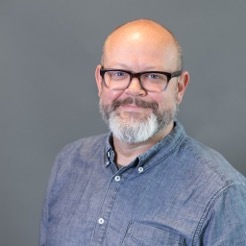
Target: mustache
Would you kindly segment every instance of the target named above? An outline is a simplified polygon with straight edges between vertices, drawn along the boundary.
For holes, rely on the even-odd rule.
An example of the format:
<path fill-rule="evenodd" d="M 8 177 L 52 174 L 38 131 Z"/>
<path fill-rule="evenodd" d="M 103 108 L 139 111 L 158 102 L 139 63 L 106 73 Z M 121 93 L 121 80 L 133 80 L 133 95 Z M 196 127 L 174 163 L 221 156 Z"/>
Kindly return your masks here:
<path fill-rule="evenodd" d="M 130 104 L 134 104 L 139 107 L 146 108 L 150 108 L 155 112 L 156 112 L 158 108 L 158 104 L 155 102 L 149 102 L 142 100 L 138 98 L 133 98 L 129 97 L 122 100 L 114 100 L 112 104 L 112 109 L 114 110 L 121 106 Z"/>

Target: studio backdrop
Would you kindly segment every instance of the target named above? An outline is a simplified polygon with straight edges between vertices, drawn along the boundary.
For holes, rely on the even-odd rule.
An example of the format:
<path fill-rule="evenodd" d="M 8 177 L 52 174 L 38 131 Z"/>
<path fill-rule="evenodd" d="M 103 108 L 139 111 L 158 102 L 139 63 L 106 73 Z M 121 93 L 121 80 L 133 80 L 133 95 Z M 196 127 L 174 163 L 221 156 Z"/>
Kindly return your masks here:
<path fill-rule="evenodd" d="M 94 70 L 100 59 L 102 46 L 105 38 L 113 29 L 127 21 L 139 18 L 147 18 L 154 19 L 172 30 L 183 47 L 184 57 L 184 68 L 191 73 L 191 81 L 177 117 L 185 127 L 188 134 L 222 153 L 232 164 L 246 176 L 246 151 L 245 147 L 246 133 L 246 117 L 245 108 L 246 78 L 245 74 L 246 66 L 246 0 L 208 0 L 204 1 L 188 0 L 141 0 L 125 1 L 106 0 L 0 0 L 0 159 L 0 195 L 1 199 L 0 214 L 0 246 L 31 246 L 38 245 L 38 233 L 40 216 L 50 171 L 56 154 L 66 144 L 79 138 L 108 131 L 98 112 L 98 101 Z"/>

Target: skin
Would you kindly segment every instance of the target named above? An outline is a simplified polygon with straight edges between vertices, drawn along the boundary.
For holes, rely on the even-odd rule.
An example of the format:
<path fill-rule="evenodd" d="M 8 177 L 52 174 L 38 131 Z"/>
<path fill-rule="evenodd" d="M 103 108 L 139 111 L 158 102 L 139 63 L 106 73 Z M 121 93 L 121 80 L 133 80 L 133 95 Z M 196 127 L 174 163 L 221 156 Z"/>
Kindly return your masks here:
<path fill-rule="evenodd" d="M 173 36 L 163 27 L 153 21 L 145 20 L 137 20 L 126 24 L 115 30 L 106 40 L 104 47 L 104 52 L 102 61 L 104 68 L 111 68 L 124 69 L 137 72 L 156 70 L 160 71 L 173 72 L 179 70 L 179 64 L 177 43 L 174 40 Z M 98 94 L 102 103 L 108 105 L 112 104 L 112 101 L 116 99 L 124 99 L 128 97 L 139 98 L 148 102 L 157 102 L 160 111 L 169 108 L 173 109 L 176 105 L 181 103 L 186 89 L 189 82 L 189 72 L 183 71 L 180 77 L 171 79 L 166 90 L 161 92 L 149 92 L 144 90 L 140 85 L 138 79 L 133 79 L 130 85 L 127 89 L 120 91 L 113 91 L 104 86 L 100 72 L 101 64 L 96 67 L 95 75 L 98 89 Z M 127 165 L 137 157 L 149 149 L 168 134 L 172 130 L 174 123 L 172 122 L 164 129 L 163 129 L 143 143 L 133 144 L 122 142 L 113 135 L 113 142 L 116 153 L 116 162 L 121 165 Z M 139 120 L 148 114 L 150 114 L 152 109 L 146 109 L 139 107 L 134 104 L 121 106 L 116 109 L 122 117 L 127 118 L 136 116 Z"/>

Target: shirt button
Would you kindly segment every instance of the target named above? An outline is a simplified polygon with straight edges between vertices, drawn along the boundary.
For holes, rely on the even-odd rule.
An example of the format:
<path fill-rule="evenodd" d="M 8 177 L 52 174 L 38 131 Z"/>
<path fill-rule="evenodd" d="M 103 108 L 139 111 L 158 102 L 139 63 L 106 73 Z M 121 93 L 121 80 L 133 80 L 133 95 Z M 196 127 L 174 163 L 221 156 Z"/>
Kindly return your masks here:
<path fill-rule="evenodd" d="M 117 182 L 120 181 L 121 177 L 120 179 L 120 176 L 115 176 L 114 180 Z"/>
<path fill-rule="evenodd" d="M 104 224 L 105 220 L 103 218 L 99 218 L 98 221 L 99 224 L 102 225 Z"/>
<path fill-rule="evenodd" d="M 139 167 L 138 170 L 139 173 L 141 173 L 145 170 L 144 169 L 143 167 Z"/>

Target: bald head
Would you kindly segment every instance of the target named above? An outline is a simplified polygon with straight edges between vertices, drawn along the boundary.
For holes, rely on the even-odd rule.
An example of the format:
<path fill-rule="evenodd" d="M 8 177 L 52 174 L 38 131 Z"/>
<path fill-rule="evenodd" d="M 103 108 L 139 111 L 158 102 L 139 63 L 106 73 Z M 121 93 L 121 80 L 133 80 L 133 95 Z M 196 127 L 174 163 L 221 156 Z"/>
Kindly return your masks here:
<path fill-rule="evenodd" d="M 145 19 L 141 19 L 132 21 L 120 26 L 113 31 L 107 38 L 104 44 L 102 58 L 102 64 L 104 64 L 109 54 L 108 50 L 113 48 L 111 47 L 121 47 L 128 44 L 132 46 L 140 47 L 144 40 L 145 49 L 154 48 L 159 49 L 159 52 L 168 53 L 170 57 L 174 60 L 176 64 L 176 68 L 180 70 L 182 69 L 182 50 L 180 45 L 172 33 L 168 29 L 156 22 L 151 20 Z"/>

